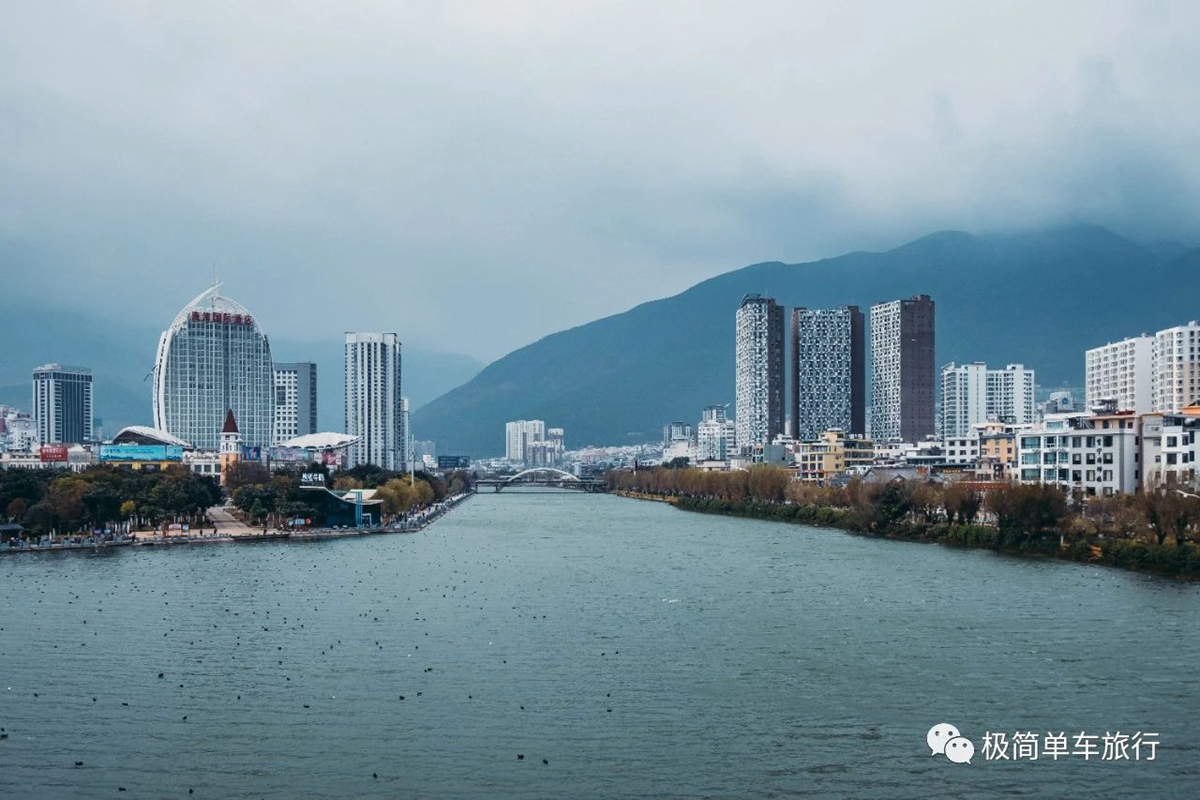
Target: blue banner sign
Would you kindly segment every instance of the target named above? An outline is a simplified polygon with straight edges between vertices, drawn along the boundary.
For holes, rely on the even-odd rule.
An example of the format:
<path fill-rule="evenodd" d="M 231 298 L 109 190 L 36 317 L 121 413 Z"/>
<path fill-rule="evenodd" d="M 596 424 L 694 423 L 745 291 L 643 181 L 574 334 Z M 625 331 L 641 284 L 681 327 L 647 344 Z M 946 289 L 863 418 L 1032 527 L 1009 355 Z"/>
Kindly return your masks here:
<path fill-rule="evenodd" d="M 100 451 L 100 460 L 106 462 L 121 462 L 144 461 L 152 462 L 169 461 L 183 461 L 183 448 L 179 446 L 161 445 L 117 444 L 119 445 L 102 445 Z"/>

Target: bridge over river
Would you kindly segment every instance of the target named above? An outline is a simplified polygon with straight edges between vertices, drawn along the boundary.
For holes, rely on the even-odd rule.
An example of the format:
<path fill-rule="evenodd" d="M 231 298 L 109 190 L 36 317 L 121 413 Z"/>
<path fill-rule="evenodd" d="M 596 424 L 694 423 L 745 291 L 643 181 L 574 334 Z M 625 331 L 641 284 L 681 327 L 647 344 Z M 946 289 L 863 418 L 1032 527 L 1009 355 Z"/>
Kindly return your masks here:
<path fill-rule="evenodd" d="M 533 467 L 511 476 L 480 478 L 475 481 L 475 491 L 479 492 L 491 488 L 495 493 L 510 487 L 540 487 L 570 489 L 591 493 L 606 491 L 606 483 L 602 480 L 591 478 L 581 478 L 563 470 L 551 467 Z"/>

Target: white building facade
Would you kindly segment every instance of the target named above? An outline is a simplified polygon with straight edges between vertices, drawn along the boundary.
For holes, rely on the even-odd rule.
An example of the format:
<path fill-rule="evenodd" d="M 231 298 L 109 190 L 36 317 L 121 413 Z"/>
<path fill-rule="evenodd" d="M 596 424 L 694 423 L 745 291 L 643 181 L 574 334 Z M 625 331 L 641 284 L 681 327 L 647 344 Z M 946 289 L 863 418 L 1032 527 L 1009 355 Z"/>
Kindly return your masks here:
<path fill-rule="evenodd" d="M 1116 400 L 1117 408 L 1138 413 L 1147 413 L 1153 410 L 1154 403 L 1152 369 L 1154 337 L 1142 335 L 1087 350 L 1085 356 L 1085 408 L 1090 409 L 1108 400 Z"/>
<path fill-rule="evenodd" d="M 395 332 L 346 332 L 345 337 L 345 419 L 346 433 L 358 439 L 348 450 L 347 467 L 370 463 L 389 470 L 402 470 L 404 458 L 404 433 L 402 421 L 402 377 L 401 344 Z"/>
<path fill-rule="evenodd" d="M 1087 496 L 1103 496 L 1133 493 L 1141 483 L 1141 418 L 1128 412 L 1123 413 L 1051 415 L 1040 424 L 1017 434 L 1018 458 L 1017 477 L 1021 482 L 1049 484 Z"/>
<path fill-rule="evenodd" d="M 1003 369 L 990 369 L 982 362 L 958 365 L 952 362 L 942 368 L 941 419 L 942 437 L 946 440 L 971 436 L 973 427 L 988 420 L 1016 424 L 1032 423 L 1036 416 L 1034 371 L 1027 369 L 1021 364 L 1009 364 Z"/>
<path fill-rule="evenodd" d="M 233 410 L 247 446 L 268 447 L 273 439 L 275 399 L 273 363 L 268 339 L 246 307 L 220 294 L 216 284 L 186 304 L 160 338 L 155 362 L 153 391 L 154 427 L 189 443 L 198 449 L 215 451 L 227 410 Z"/>
<path fill-rule="evenodd" d="M 546 441 L 546 428 L 544 420 L 517 420 L 506 423 L 506 459 L 512 463 L 523 464 L 528 463 L 530 446 L 536 443 Z"/>
<path fill-rule="evenodd" d="M 1158 331 L 1155 336 L 1151 362 L 1153 401 L 1153 410 L 1166 413 L 1178 413 L 1188 406 L 1200 402 L 1200 322 L 1193 321 L 1187 324 Z"/>
<path fill-rule="evenodd" d="M 987 368 L 985 363 L 958 364 L 950 362 L 941 369 L 941 435 L 947 442 L 969 436 L 974 424 L 987 420 Z"/>
<path fill-rule="evenodd" d="M 737 452 L 736 441 L 736 427 L 733 421 L 727 419 L 725 407 L 717 405 L 705 408 L 697 428 L 695 457 L 697 462 L 708 461 L 724 461 Z"/>
<path fill-rule="evenodd" d="M 1197 488 L 1197 466 L 1200 453 L 1200 438 L 1196 435 L 1200 427 L 1200 416 L 1167 412 L 1142 415 L 1142 448 L 1143 482 L 1145 489 L 1151 489 L 1162 486 L 1177 486 L 1193 491 Z"/>
<path fill-rule="evenodd" d="M 36 422 L 31 415 L 18 409 L 6 406 L 0 406 L 0 451 L 23 452 L 31 452 L 40 444 Z"/>

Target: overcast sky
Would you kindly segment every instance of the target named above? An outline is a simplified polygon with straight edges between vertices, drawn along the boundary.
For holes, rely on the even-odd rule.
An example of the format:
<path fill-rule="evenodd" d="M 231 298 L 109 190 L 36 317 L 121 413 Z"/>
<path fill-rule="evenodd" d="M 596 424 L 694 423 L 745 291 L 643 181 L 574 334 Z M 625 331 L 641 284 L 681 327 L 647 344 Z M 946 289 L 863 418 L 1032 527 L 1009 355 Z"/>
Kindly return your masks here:
<path fill-rule="evenodd" d="M 163 325 L 219 271 L 227 293 L 247 304 L 274 335 L 335 336 L 351 328 L 397 330 L 402 338 L 490 359 L 548 333 L 684 289 L 698 280 L 759 260 L 801 261 L 857 249 L 884 249 L 940 228 L 987 231 L 1078 222 L 1103 224 L 1134 237 L 1200 243 L 1200 3 L 963 3 L 645 2 L 609 3 L 193 2 L 58 2 L 6 3 L 0 41 L 0 291 L 81 307 L 120 308 L 135 321 Z"/>

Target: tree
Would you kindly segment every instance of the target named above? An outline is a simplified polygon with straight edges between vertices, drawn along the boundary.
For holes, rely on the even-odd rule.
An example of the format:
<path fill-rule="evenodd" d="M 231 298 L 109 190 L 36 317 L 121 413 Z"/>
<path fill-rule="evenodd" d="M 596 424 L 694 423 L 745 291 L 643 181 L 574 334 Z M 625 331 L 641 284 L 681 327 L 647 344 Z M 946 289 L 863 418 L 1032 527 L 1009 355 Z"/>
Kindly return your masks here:
<path fill-rule="evenodd" d="M 376 490 L 376 496 L 383 500 L 383 508 L 384 512 L 391 515 L 407 513 L 417 501 L 417 493 L 411 485 L 405 479 L 392 479 Z"/>
<path fill-rule="evenodd" d="M 121 504 L 120 511 L 121 517 L 127 519 L 133 516 L 137 509 L 136 504 L 131 500 L 126 500 Z"/>
<path fill-rule="evenodd" d="M 374 464 L 360 464 L 343 473 L 344 476 L 357 481 L 358 485 L 346 488 L 364 488 L 368 489 L 377 488 L 398 475 Z"/>
<path fill-rule="evenodd" d="M 956 522 L 961 525 L 970 524 L 975 521 L 983 502 L 980 493 L 973 488 L 962 483 L 951 483 L 942 488 L 942 502 L 950 522 Z"/>
<path fill-rule="evenodd" d="M 241 487 L 234 492 L 233 499 L 235 506 L 255 520 L 259 520 L 276 510 L 278 501 L 275 491 L 270 485 L 250 485 Z"/>
<path fill-rule="evenodd" d="M 780 503 L 785 500 L 785 490 L 792 477 L 787 471 L 777 466 L 771 465 L 758 465 L 751 468 L 747 474 L 747 486 L 750 497 L 759 502 Z"/>
<path fill-rule="evenodd" d="M 910 488 L 906 483 L 894 481 L 885 485 L 879 493 L 874 516 L 874 527 L 878 530 L 883 530 L 904 518 L 912 508 Z"/>
<path fill-rule="evenodd" d="M 991 489 L 984 500 L 989 511 L 996 515 L 998 528 L 1003 532 L 1028 536 L 1035 536 L 1054 530 L 1067 511 L 1065 495 L 1054 486 L 1041 484 L 1025 485 L 1014 485 L 1008 484 Z"/>
<path fill-rule="evenodd" d="M 7 505 L 6 513 L 8 521 L 17 521 L 23 519 L 28 509 L 28 503 L 23 497 L 15 497 Z"/>
<path fill-rule="evenodd" d="M 1200 516 L 1200 501 L 1191 497 L 1187 497 L 1174 490 L 1159 488 L 1142 492 L 1137 499 L 1136 504 L 1155 537 L 1159 545 L 1163 545 L 1168 537 L 1173 538 L 1178 547 L 1186 544 L 1188 528 L 1194 524 Z"/>
<path fill-rule="evenodd" d="M 928 481 L 917 481 L 911 483 L 909 487 L 909 496 L 912 507 L 913 513 L 920 516 L 923 521 L 928 522 L 933 520 L 942 504 L 942 490 L 938 485 Z"/>
<path fill-rule="evenodd" d="M 1002 531 L 1007 531 L 1014 527 L 1017 514 L 1017 506 L 1016 485 L 1006 484 L 992 488 L 988 491 L 984 499 L 984 507 L 996 517 L 998 528 Z"/>
<path fill-rule="evenodd" d="M 83 497 L 90 487 L 88 482 L 76 476 L 68 476 L 56 479 L 50 485 L 45 495 L 31 508 L 27 514 L 35 529 L 45 533 L 56 530 L 64 533 L 78 531 L 86 520 L 87 512 L 83 502 Z"/>
<path fill-rule="evenodd" d="M 101 527 L 106 524 L 121 518 L 122 499 L 115 489 L 105 484 L 92 484 L 83 495 L 82 499 L 87 518 L 91 525 Z"/>
<path fill-rule="evenodd" d="M 243 486 L 268 483 L 270 476 L 268 468 L 260 462 L 248 461 L 238 461 L 228 465 L 225 471 L 225 489 L 231 496 L 239 488 Z"/>

